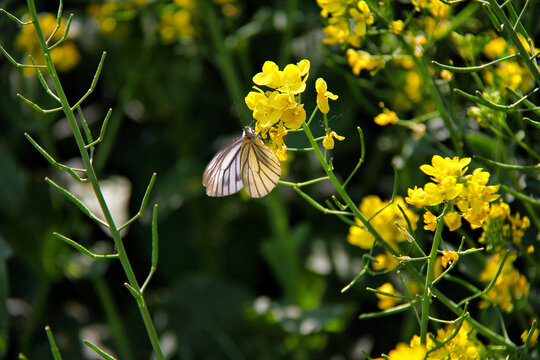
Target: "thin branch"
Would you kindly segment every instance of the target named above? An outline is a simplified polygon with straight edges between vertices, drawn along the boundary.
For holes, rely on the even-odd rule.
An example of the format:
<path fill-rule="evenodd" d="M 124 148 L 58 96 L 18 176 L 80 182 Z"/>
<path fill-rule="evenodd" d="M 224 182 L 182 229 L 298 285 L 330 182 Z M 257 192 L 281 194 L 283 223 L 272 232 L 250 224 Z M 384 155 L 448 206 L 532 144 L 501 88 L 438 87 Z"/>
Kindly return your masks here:
<path fill-rule="evenodd" d="M 293 187 L 294 190 L 309 203 L 318 210 L 326 214 L 342 215 L 349 216 L 354 216 L 354 214 L 350 212 L 333 210 L 324 207 L 316 201 L 311 197 L 297 187 Z"/>
<path fill-rule="evenodd" d="M 328 176 L 324 176 L 326 177 L 322 177 L 307 181 L 303 182 L 296 183 L 283 181 L 279 181 L 279 184 L 282 185 L 293 187 L 301 187 L 317 183 L 323 181 L 329 180 Z"/>
<path fill-rule="evenodd" d="M 2 8 L 0 8 L 0 13 L 3 13 L 9 18 L 13 21 L 22 26 L 32 24 L 32 20 L 24 22 L 4 9 Z"/>
<path fill-rule="evenodd" d="M 152 277 L 157 269 L 158 261 L 158 239 L 157 220 L 158 206 L 156 203 L 154 206 L 152 221 L 152 263 L 151 268 L 149 274 L 146 279 L 141 288 L 141 294 L 143 293 L 149 282 Z"/>
<path fill-rule="evenodd" d="M 484 164 L 493 166 L 502 169 L 506 170 L 527 171 L 539 171 L 540 169 L 540 164 L 525 166 L 527 165 L 519 165 L 507 164 L 498 162 L 491 160 L 479 155 L 473 155 L 473 158 Z"/>
<path fill-rule="evenodd" d="M 100 225 L 105 226 L 103 227 L 109 228 L 108 224 L 104 221 L 99 218 L 91 212 L 83 202 L 70 192 L 66 189 L 57 184 L 46 176 L 45 181 L 55 188 L 61 192 L 80 209 L 83 213 L 96 222 Z"/>
<path fill-rule="evenodd" d="M 365 152 L 365 145 L 363 133 L 362 129 L 358 125 L 357 130 L 359 134 L 361 146 L 361 153 L 359 161 L 346 180 L 343 184 L 343 188 L 347 187 L 346 186 L 358 170 L 363 163 L 364 162 Z"/>
<path fill-rule="evenodd" d="M 102 357 L 107 360 L 117 360 L 116 358 L 97 347 L 97 346 L 88 340 L 84 340 L 83 343 Z"/>
<path fill-rule="evenodd" d="M 42 86 L 47 93 L 57 101 L 60 103 L 60 100 L 57 95 L 52 92 L 45 80 L 42 73 L 39 70 L 35 72 Z M 36 65 L 31 55 L 29 57 L 33 65 L 36 66 Z"/>
<path fill-rule="evenodd" d="M 42 155 L 50 164 L 60 170 L 65 171 L 70 174 L 72 178 L 79 182 L 86 182 L 87 180 L 80 177 L 75 171 L 82 172 L 86 171 L 83 169 L 74 169 L 58 162 L 50 155 L 27 133 L 23 134 L 27 139 Z"/>
<path fill-rule="evenodd" d="M 365 313 L 361 314 L 358 318 L 362 320 L 375 318 L 392 315 L 402 312 L 403 312 L 411 308 L 414 303 L 410 302 L 411 303 L 406 303 L 386 310 L 377 312 Z"/>
<path fill-rule="evenodd" d="M 519 58 L 519 54 L 512 54 L 485 64 L 476 66 L 460 67 L 453 66 L 440 63 L 434 60 L 431 61 L 432 64 L 442 69 L 445 69 L 457 73 L 468 73 L 477 72 L 489 67 L 498 63 L 514 59 Z"/>
<path fill-rule="evenodd" d="M 130 292 L 137 302 L 139 306 L 141 309 L 145 308 L 144 298 L 142 297 L 141 293 L 140 293 L 128 283 L 127 282 L 123 284 L 125 285 L 125 286 Z"/>
<path fill-rule="evenodd" d="M 540 206 L 540 200 L 523 194 L 523 193 L 514 190 L 505 185 L 501 184 L 500 189 L 501 187 L 501 190 L 508 193 L 512 195 L 520 200 L 535 206 L 538 207 Z"/>
<path fill-rule="evenodd" d="M 104 52 L 103 51 L 101 58 L 89 89 L 87 91 L 80 99 L 77 103 L 71 107 L 72 111 L 84 101 L 94 90 L 97 84 L 100 74 L 102 70 L 106 54 L 108 53 Z"/>
<path fill-rule="evenodd" d="M 96 254 L 77 242 L 63 235 L 53 231 L 53 235 L 70 245 L 85 255 L 93 259 L 103 259 L 118 258 L 118 254 Z"/>
<path fill-rule="evenodd" d="M 107 127 L 109 119 L 112 113 L 112 108 L 110 108 L 107 113 L 103 122 L 102 125 L 98 139 L 85 146 L 86 149 L 90 148 L 94 146 L 100 142 L 103 141 Z"/>
<path fill-rule="evenodd" d="M 42 114 L 47 114 L 59 111 L 61 111 L 63 107 L 59 107 L 51 109 L 44 109 L 40 107 L 36 104 L 34 103 L 30 100 L 26 98 L 22 95 L 18 93 L 17 96 L 18 97 L 28 105 L 34 109 L 36 111 Z"/>
<path fill-rule="evenodd" d="M 50 345 L 51 351 L 55 360 L 62 360 L 62 358 L 57 345 L 55 341 L 54 336 L 51 329 L 49 325 L 45 325 L 45 331 Z"/>
<path fill-rule="evenodd" d="M 129 220 L 124 224 L 117 229 L 120 231 L 139 218 L 143 213 L 147 205 L 150 193 L 155 182 L 157 174 L 153 173 L 142 200 L 140 208 L 136 215 L 135 215 Z"/>

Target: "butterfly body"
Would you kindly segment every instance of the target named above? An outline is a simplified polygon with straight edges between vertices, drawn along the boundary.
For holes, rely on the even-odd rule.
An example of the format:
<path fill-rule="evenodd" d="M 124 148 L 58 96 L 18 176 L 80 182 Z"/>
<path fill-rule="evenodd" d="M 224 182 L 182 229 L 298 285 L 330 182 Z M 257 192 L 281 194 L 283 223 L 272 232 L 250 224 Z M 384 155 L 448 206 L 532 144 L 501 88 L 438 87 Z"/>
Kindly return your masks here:
<path fill-rule="evenodd" d="M 281 175 L 280 163 L 276 156 L 264 143 L 251 127 L 246 126 L 242 135 L 230 141 L 219 149 L 204 171 L 202 183 L 206 188 L 207 196 L 221 197 L 233 194 L 244 187 L 249 195 L 254 198 L 258 198 L 268 195 L 277 184 Z"/>

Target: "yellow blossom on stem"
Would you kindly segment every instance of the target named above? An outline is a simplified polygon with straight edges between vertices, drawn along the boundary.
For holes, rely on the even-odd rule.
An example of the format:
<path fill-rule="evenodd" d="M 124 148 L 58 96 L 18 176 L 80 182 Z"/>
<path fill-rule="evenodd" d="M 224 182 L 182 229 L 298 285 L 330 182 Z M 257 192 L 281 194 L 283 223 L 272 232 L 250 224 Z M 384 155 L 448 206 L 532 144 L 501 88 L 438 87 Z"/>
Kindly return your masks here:
<path fill-rule="evenodd" d="M 382 310 L 388 309 L 393 307 L 402 300 L 399 298 L 390 296 L 378 293 L 375 294 L 379 300 L 378 304 L 378 308 Z M 387 282 L 376 289 L 380 291 L 387 293 L 397 295 L 401 294 L 395 290 L 392 284 Z"/>
<path fill-rule="evenodd" d="M 426 346 L 418 342 L 418 344 L 412 345 L 404 343 L 398 343 L 395 348 L 388 353 L 387 358 L 391 360 L 424 360 L 427 352 L 426 350 Z M 381 357 L 374 360 L 385 360 Z"/>
<path fill-rule="evenodd" d="M 487 57 L 491 60 L 495 59 L 496 58 L 503 54 L 507 47 L 507 43 L 505 39 L 501 37 L 496 37 L 487 43 L 484 47 L 483 51 L 486 56 Z"/>
<path fill-rule="evenodd" d="M 371 76 L 374 74 L 385 66 L 385 62 L 382 57 L 378 56 L 371 56 L 368 52 L 360 50 L 348 49 L 346 52 L 347 60 L 349 65 L 352 69 L 353 74 L 359 75 L 362 70 L 370 71 Z"/>
<path fill-rule="evenodd" d="M 374 270 L 379 271 L 386 270 L 390 270 L 394 269 L 399 265 L 399 261 L 390 253 L 386 251 L 383 253 L 379 254 L 375 256 L 376 261 L 371 263 Z"/>
<path fill-rule="evenodd" d="M 349 12 L 352 18 L 356 19 L 356 23 L 354 29 L 354 34 L 361 38 L 365 37 L 367 25 L 373 24 L 374 20 L 373 15 L 371 15 L 369 7 L 367 3 L 363 0 L 358 2 L 356 8 L 352 8 Z"/>
<path fill-rule="evenodd" d="M 418 220 L 418 215 L 416 214 L 407 207 L 402 197 L 396 196 L 393 203 L 387 206 L 389 201 L 383 202 L 377 195 L 368 195 L 363 198 L 360 204 L 359 209 L 366 218 L 371 218 L 370 222 L 374 229 L 380 234 L 383 239 L 393 247 L 397 249 L 397 244 L 407 240 L 406 236 L 402 233 L 396 225 L 396 223 L 405 228 L 409 227 L 399 208 L 403 209 L 411 224 L 414 231 Z M 367 231 L 358 218 L 354 218 L 357 226 L 351 226 L 348 233 L 347 241 L 353 245 L 358 246 L 364 249 L 369 249 L 373 246 L 374 236 L 368 231 Z"/>
<path fill-rule="evenodd" d="M 334 148 L 334 138 L 340 141 L 344 140 L 346 138 L 343 136 L 341 136 L 336 133 L 337 132 L 331 131 L 325 136 L 322 142 L 324 148 L 328 150 L 330 150 Z"/>
<path fill-rule="evenodd" d="M 442 79 L 449 80 L 452 78 L 452 73 L 449 71 L 445 69 L 444 69 L 440 72 L 440 76 Z"/>
<path fill-rule="evenodd" d="M 72 27 L 65 41 L 64 41 L 57 46 L 50 50 L 51 59 L 57 70 L 61 72 L 65 72 L 74 68 L 79 62 L 81 57 L 77 46 L 70 39 L 75 35 L 75 29 Z M 15 38 L 15 47 L 27 54 L 31 55 L 36 64 L 45 64 L 45 60 L 41 51 L 34 25 L 30 26 L 23 26 Z M 45 13 L 38 16 L 45 40 L 53 33 L 57 25 L 57 21 L 56 16 L 51 13 Z M 61 26 L 50 40 L 49 45 L 57 43 L 63 36 L 66 30 L 67 20 L 63 17 Z M 24 75 L 31 76 L 35 74 L 34 68 L 25 68 L 23 71 Z M 27 59 L 26 64 L 31 64 L 31 60 Z"/>
<path fill-rule="evenodd" d="M 256 86 L 252 87 L 255 91 L 250 91 L 245 98 L 245 102 L 249 109 L 253 111 L 253 118 L 257 121 L 255 125 L 255 131 L 265 139 L 269 136 L 272 141 L 271 149 L 275 152 L 279 160 L 283 161 L 287 159 L 287 148 L 283 139 L 287 133 L 287 129 L 296 129 L 301 128 L 306 119 L 305 105 L 300 103 L 300 94 L 305 91 L 307 78 L 309 78 L 310 62 L 304 59 L 296 64 L 288 64 L 282 71 L 273 61 L 266 61 L 262 67 L 262 71 L 253 76 L 253 82 L 257 85 L 271 90 L 264 91 Z M 333 98 L 333 94 L 327 92 L 326 96 Z"/>
<path fill-rule="evenodd" d="M 396 113 L 395 112 L 385 108 L 382 113 L 378 114 L 374 119 L 374 122 L 380 126 L 384 126 L 390 124 L 394 124 L 398 122 L 398 118 Z"/>
<path fill-rule="evenodd" d="M 490 204 L 501 196 L 497 193 L 499 185 L 487 186 L 490 174 L 480 168 L 474 170 L 471 175 L 465 175 L 470 158 L 460 159 L 456 157 L 452 158 L 445 158 L 435 155 L 432 159 L 432 164 L 420 166 L 421 171 L 430 176 L 433 181 L 425 184 L 424 188 L 420 188 L 408 189 L 408 196 L 406 202 L 417 207 L 438 205 L 444 202 L 450 203 L 456 206 L 459 212 L 454 211 L 447 214 L 444 218 L 445 224 L 453 231 L 461 226 L 461 218 L 467 220 L 473 229 L 481 227 L 490 210 Z M 433 215 L 424 215 L 426 229 L 435 229 Z"/>
<path fill-rule="evenodd" d="M 451 232 L 452 231 L 456 230 L 461 227 L 461 215 L 456 212 L 450 212 L 446 214 L 445 214 L 443 218 L 444 222 Z"/>
<path fill-rule="evenodd" d="M 446 268 L 448 264 L 454 261 L 458 260 L 459 256 L 456 252 L 443 250 L 442 253 L 441 261 L 441 265 L 445 268 Z"/>
<path fill-rule="evenodd" d="M 404 24 L 402 20 L 395 20 L 397 21 L 393 21 L 390 25 L 390 31 L 394 34 L 398 35 L 399 34 L 403 31 L 404 27 Z"/>
<path fill-rule="evenodd" d="M 430 212 L 428 211 L 426 211 L 423 216 L 424 224 L 425 224 L 424 229 L 430 231 L 435 231 L 437 227 L 437 217 Z"/>
<path fill-rule="evenodd" d="M 328 99 L 334 100 L 338 100 L 338 96 L 328 91 L 327 90 L 327 84 L 324 79 L 318 78 L 316 81 L 315 86 L 317 93 L 317 105 L 319 109 L 323 114 L 327 114 L 329 111 Z"/>

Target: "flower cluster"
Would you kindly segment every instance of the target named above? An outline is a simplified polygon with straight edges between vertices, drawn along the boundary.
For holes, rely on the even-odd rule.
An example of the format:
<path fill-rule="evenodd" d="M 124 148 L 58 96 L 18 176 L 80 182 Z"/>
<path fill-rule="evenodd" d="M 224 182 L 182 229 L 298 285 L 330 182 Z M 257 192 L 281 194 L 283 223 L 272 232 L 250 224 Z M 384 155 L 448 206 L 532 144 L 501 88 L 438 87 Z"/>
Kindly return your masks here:
<path fill-rule="evenodd" d="M 74 68 L 79 62 L 81 57 L 78 49 L 74 42 L 68 40 L 73 38 L 75 33 L 73 29 L 68 35 L 67 40 L 50 50 L 51 59 L 57 70 L 61 72 L 65 72 Z M 36 64 L 44 64 L 44 60 L 35 30 L 34 25 L 23 26 L 15 39 L 15 46 L 27 54 L 31 55 Z M 48 39 L 55 29 L 57 22 L 56 16 L 51 13 L 39 14 L 39 20 L 45 39 Z M 66 29 L 66 18 L 62 19 L 62 26 L 56 32 L 49 42 L 49 46 L 53 45 L 62 38 Z M 34 69 L 25 67 L 24 74 L 30 76 L 34 74 Z M 30 59 L 25 62 L 31 64 Z"/>
<path fill-rule="evenodd" d="M 261 71 L 253 77 L 253 81 L 257 86 L 253 87 L 255 91 L 249 92 L 245 99 L 246 104 L 253 112 L 253 116 L 256 121 L 255 131 L 265 138 L 269 136 L 272 141 L 277 157 L 282 161 L 287 160 L 286 147 L 283 138 L 287 133 L 287 129 L 299 129 L 306 120 L 304 105 L 300 103 L 300 95 L 306 90 L 306 82 L 309 76 L 310 62 L 304 59 L 296 64 L 289 64 L 282 70 L 272 61 L 265 61 Z M 339 97 L 328 91 L 326 82 L 322 78 L 318 78 L 315 85 L 317 93 L 317 105 L 320 111 L 325 115 L 329 110 L 328 100 L 335 100 Z M 264 86 L 270 90 L 264 91 L 258 86 Z"/>
<path fill-rule="evenodd" d="M 370 218 L 370 223 L 373 227 L 380 235 L 392 248 L 397 249 L 399 243 L 407 240 L 406 234 L 402 233 L 396 224 L 406 229 L 408 225 L 400 209 L 401 208 L 410 222 L 414 231 L 418 220 L 418 215 L 408 209 L 402 197 L 396 196 L 393 203 L 389 204 L 389 201 L 383 202 L 377 195 L 370 195 L 363 198 L 359 208 L 361 212 L 366 218 Z M 347 241 L 352 244 L 366 250 L 371 248 L 375 239 L 373 235 L 364 227 L 358 218 L 355 218 L 356 226 L 350 226 Z M 386 252 L 375 256 L 377 262 L 373 264 L 374 270 L 393 269 L 399 264 L 390 253 Z"/>
<path fill-rule="evenodd" d="M 385 64 L 384 58 L 379 55 L 372 55 L 366 51 L 360 50 L 355 50 L 350 48 L 346 51 L 346 55 L 348 63 L 352 70 L 353 74 L 358 75 L 360 74 L 362 70 L 366 70 L 370 72 L 370 75 L 373 75 L 383 68 L 384 68 Z"/>
<path fill-rule="evenodd" d="M 349 44 L 356 48 L 360 47 L 366 34 L 368 25 L 372 25 L 374 21 L 373 16 L 366 1 L 346 1 L 324 0 L 316 0 L 321 10 L 321 16 L 327 20 L 327 25 L 323 30 L 326 36 L 323 42 L 330 45 L 336 45 Z"/>
<path fill-rule="evenodd" d="M 516 254 L 509 255 L 493 287 L 486 294 L 490 300 L 490 302 L 483 300 L 480 304 L 480 308 L 485 308 L 492 304 L 496 304 L 504 311 L 509 313 L 513 310 L 515 301 L 527 298 L 529 293 L 529 285 L 524 275 L 520 274 L 518 270 L 513 267 L 513 264 L 516 259 Z M 480 275 L 479 279 L 488 283 L 494 278 L 499 268 L 502 261 L 504 250 L 495 254 L 489 259 Z"/>
<path fill-rule="evenodd" d="M 118 31 L 119 23 L 133 19 L 137 14 L 136 10 L 146 4 L 146 0 L 137 0 L 133 1 L 123 0 L 117 1 L 91 2 L 87 8 L 87 12 L 97 23 L 100 32 L 106 35 L 112 34 Z"/>
<path fill-rule="evenodd" d="M 438 0 L 412 0 L 413 4 L 418 11 L 421 9 L 426 10 L 434 17 L 439 18 L 444 18 L 448 17 L 452 8 L 451 6 L 447 5 L 442 2 Z"/>
<path fill-rule="evenodd" d="M 524 92 L 530 91 L 534 86 L 534 80 L 529 70 L 517 61 L 507 61 L 496 64 L 494 71 L 486 71 L 482 73 L 487 84 L 494 89 L 501 89 L 501 93 L 506 93 L 505 87 Z M 484 45 L 483 50 L 484 55 L 490 60 L 517 53 L 517 49 L 513 46 L 509 45 L 504 38 L 494 36 L 493 38 Z M 520 35 L 520 40 L 526 50 L 532 47 L 524 37 Z M 535 55 L 540 50 L 532 46 Z"/>
<path fill-rule="evenodd" d="M 509 205 L 501 200 L 497 203 L 493 203 L 488 216 L 482 226 L 483 230 L 484 230 L 479 240 L 479 242 L 487 245 L 487 251 L 497 251 L 508 248 L 509 244 L 520 244 L 526 230 L 530 225 L 530 219 L 526 216 L 521 217 L 519 213 L 516 213 L 513 217 L 511 214 Z"/>
<path fill-rule="evenodd" d="M 392 350 L 388 354 L 388 358 L 392 360 L 426 359 L 430 360 L 447 359 L 453 359 L 474 360 L 482 357 L 485 347 L 476 337 L 475 331 L 464 321 L 458 331 L 455 325 L 449 325 L 444 329 L 439 329 L 436 336 L 428 332 L 427 345 L 421 344 L 419 335 L 414 335 L 409 344 L 400 343 Z M 383 359 L 378 357 L 376 360 Z"/>
<path fill-rule="evenodd" d="M 468 221 L 473 229 L 482 226 L 490 211 L 490 203 L 499 198 L 498 190 L 500 185 L 487 186 L 490 174 L 480 168 L 474 170 L 472 174 L 466 176 L 467 166 L 471 162 L 471 158 L 445 158 L 435 155 L 432 159 L 432 165 L 423 165 L 419 168 L 426 174 L 430 176 L 433 182 L 428 182 L 422 189 L 416 186 L 412 189 L 408 188 L 408 197 L 404 200 L 410 204 L 418 207 L 427 206 L 436 206 L 446 202 L 452 205 L 452 209 L 445 214 L 443 219 L 446 225 L 452 231 L 461 227 L 461 219 Z M 435 231 L 437 224 L 437 217 L 428 210 L 424 215 L 425 230 Z"/>
<path fill-rule="evenodd" d="M 159 25 L 156 25 L 161 39 L 164 43 L 169 44 L 179 40 L 184 42 L 192 40 L 196 33 L 193 23 L 193 13 L 196 7 L 196 2 L 193 0 L 174 0 L 174 6 L 164 7 L 161 12 Z"/>

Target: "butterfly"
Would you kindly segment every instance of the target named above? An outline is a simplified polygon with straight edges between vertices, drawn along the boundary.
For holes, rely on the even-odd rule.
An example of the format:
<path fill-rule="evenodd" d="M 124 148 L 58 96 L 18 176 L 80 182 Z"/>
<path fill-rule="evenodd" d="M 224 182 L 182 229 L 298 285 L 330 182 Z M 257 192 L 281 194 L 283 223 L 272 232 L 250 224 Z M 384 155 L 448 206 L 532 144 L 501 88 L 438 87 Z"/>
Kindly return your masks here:
<path fill-rule="evenodd" d="M 280 163 L 276 156 L 264 143 L 251 127 L 245 126 L 242 136 L 233 139 L 221 147 L 205 169 L 203 176 L 202 183 L 206 188 L 206 195 L 213 197 L 221 197 L 237 193 L 243 186 L 251 198 L 261 198 L 270 193 L 277 184 L 281 175 Z"/>

